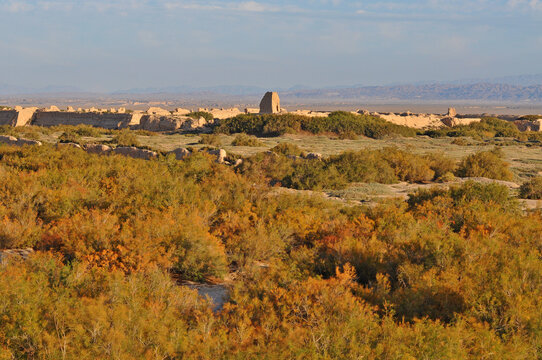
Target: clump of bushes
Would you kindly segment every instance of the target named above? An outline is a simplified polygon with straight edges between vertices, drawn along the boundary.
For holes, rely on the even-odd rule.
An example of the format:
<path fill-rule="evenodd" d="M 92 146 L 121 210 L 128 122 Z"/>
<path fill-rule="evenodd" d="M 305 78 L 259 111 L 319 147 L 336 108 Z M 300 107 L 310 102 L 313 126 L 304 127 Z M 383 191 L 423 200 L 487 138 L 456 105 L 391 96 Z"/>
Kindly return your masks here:
<path fill-rule="evenodd" d="M 244 133 L 240 133 L 235 137 L 231 144 L 234 146 L 240 146 L 257 147 L 261 147 L 266 145 L 255 136 L 251 135 L 248 135 Z"/>
<path fill-rule="evenodd" d="M 191 112 L 186 115 L 186 116 L 194 119 L 198 119 L 201 117 L 202 117 L 209 122 L 214 120 L 214 116 L 211 113 L 203 111 L 197 111 L 195 112 Z"/>
<path fill-rule="evenodd" d="M 475 139 L 480 139 L 498 137 L 512 137 L 516 138 L 520 136 L 521 133 L 515 124 L 512 122 L 492 117 L 483 117 L 480 122 L 476 122 L 466 125 L 460 125 L 449 128 L 444 128 L 433 130 L 428 130 L 423 134 L 433 137 L 471 137 Z"/>
<path fill-rule="evenodd" d="M 542 199 L 542 176 L 536 176 L 521 185 L 519 193 L 521 198 L 528 199 L 538 200 Z"/>
<path fill-rule="evenodd" d="M 259 154 L 246 160 L 240 168 L 245 175 L 258 177 L 262 176 L 272 183 L 279 183 L 285 186 L 303 190 L 330 189 L 338 189 L 343 188 L 349 183 L 357 182 L 390 184 L 402 181 L 412 182 L 445 181 L 451 181 L 456 165 L 454 161 L 441 155 L 419 155 L 394 148 L 389 148 L 378 150 L 349 151 L 320 160 L 316 159 L 287 158 L 292 155 L 299 156 L 303 155 L 303 151 L 297 145 L 286 143 L 281 143 L 271 150 L 278 155 L 266 154 Z"/>
<path fill-rule="evenodd" d="M 58 139 L 60 143 L 78 143 L 78 145 L 81 141 L 81 136 L 74 131 L 72 130 L 73 131 L 68 130 L 60 135 Z"/>
<path fill-rule="evenodd" d="M 201 134 L 200 137 L 199 143 L 216 147 L 218 147 L 222 145 L 221 137 L 217 134 Z"/>
<path fill-rule="evenodd" d="M 296 133 L 304 131 L 314 134 L 330 133 L 338 135 L 343 138 L 354 138 L 358 135 L 374 138 L 381 138 L 387 136 L 397 135 L 404 136 L 416 136 L 416 130 L 408 127 L 394 124 L 386 121 L 378 117 L 369 115 L 362 115 L 341 111 L 331 113 L 328 117 L 313 117 L 290 114 L 242 114 L 222 121 L 216 131 L 227 134 L 238 133 L 245 133 L 260 136 L 279 136 L 288 133 Z"/>
<path fill-rule="evenodd" d="M 123 129 L 118 132 L 112 139 L 112 143 L 116 144 L 119 146 L 132 146 L 137 147 L 141 145 L 135 133 L 127 129 Z"/>
<path fill-rule="evenodd" d="M 457 170 L 457 175 L 461 177 L 484 177 L 492 179 L 509 181 L 513 180 L 513 174 L 509 168 L 509 164 L 504 161 L 502 150 L 495 148 L 494 150 L 488 151 L 482 151 L 468 156 L 461 161 Z"/>
<path fill-rule="evenodd" d="M 304 156 L 305 153 L 298 145 L 290 143 L 284 142 L 278 144 L 270 150 L 272 151 L 272 152 L 283 155 L 288 156 Z"/>

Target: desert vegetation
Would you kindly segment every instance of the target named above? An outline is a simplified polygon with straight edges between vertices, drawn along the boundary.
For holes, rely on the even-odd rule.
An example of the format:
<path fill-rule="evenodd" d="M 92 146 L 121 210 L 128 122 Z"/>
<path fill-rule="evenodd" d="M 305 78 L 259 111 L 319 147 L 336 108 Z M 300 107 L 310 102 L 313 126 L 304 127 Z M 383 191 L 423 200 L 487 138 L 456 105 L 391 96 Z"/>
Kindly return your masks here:
<path fill-rule="evenodd" d="M 303 158 L 306 152 L 294 144 L 281 143 L 266 153 L 260 153 L 247 159 L 240 168 L 240 172 L 247 177 L 266 181 L 271 184 L 280 184 L 287 187 L 302 190 L 342 189 L 350 183 L 373 183 L 390 184 L 402 181 L 413 183 L 436 182 L 447 182 L 457 177 L 483 177 L 499 180 L 512 180 L 514 176 L 509 169 L 509 165 L 502 158 L 502 154 L 499 148 L 488 151 L 482 151 L 467 156 L 458 164 L 453 160 L 441 154 L 431 153 L 419 155 L 392 147 L 376 150 L 347 151 L 340 154 L 321 159 L 307 159 Z"/>
<path fill-rule="evenodd" d="M 220 125 L 215 129 L 217 132 L 229 134 L 238 133 L 243 133 L 260 136 L 275 136 L 287 133 L 307 132 L 314 134 L 321 134 L 328 133 L 338 135 L 345 138 L 361 135 L 372 138 L 381 138 L 387 136 L 416 136 L 416 130 L 404 126 L 393 124 L 375 116 L 354 114 L 342 111 L 337 111 L 330 114 L 329 117 L 312 117 L 300 115 L 288 114 L 270 114 L 266 115 L 250 114 L 244 114 L 222 121 Z"/>
<path fill-rule="evenodd" d="M 523 212 L 509 190 L 502 185 L 468 182 L 464 185 L 414 192 L 407 201 L 389 201 L 370 207 L 344 205 L 312 196 L 274 192 L 267 177 L 279 177 L 296 188 L 313 188 L 341 181 L 386 181 L 435 179 L 463 168 L 439 155 L 414 155 L 397 149 L 353 151 L 316 161 L 282 155 L 296 149 L 276 151 L 247 161 L 243 169 L 234 170 L 199 152 L 180 162 L 169 156 L 150 161 L 114 156 L 98 156 L 76 149 L 49 146 L 16 148 L 0 145 L 0 249 L 31 248 L 37 251 L 26 260 L 8 259 L 0 266 L 0 357 L 5 358 L 306 358 L 317 359 L 342 358 L 535 359 L 541 357 L 542 262 L 541 258 L 542 220 L 540 212 Z M 228 278 L 230 299 L 220 311 L 174 279 L 218 282 Z"/>
<path fill-rule="evenodd" d="M 482 139 L 499 138 L 513 138 L 522 141 L 538 141 L 542 140 L 542 133 L 530 131 L 521 132 L 513 122 L 491 117 L 483 117 L 480 122 L 474 122 L 468 125 L 462 125 L 432 130 L 428 130 L 423 133 L 432 137 L 469 137 L 480 140 Z M 533 116 L 528 116 L 523 118 L 526 120 L 534 120 Z"/>

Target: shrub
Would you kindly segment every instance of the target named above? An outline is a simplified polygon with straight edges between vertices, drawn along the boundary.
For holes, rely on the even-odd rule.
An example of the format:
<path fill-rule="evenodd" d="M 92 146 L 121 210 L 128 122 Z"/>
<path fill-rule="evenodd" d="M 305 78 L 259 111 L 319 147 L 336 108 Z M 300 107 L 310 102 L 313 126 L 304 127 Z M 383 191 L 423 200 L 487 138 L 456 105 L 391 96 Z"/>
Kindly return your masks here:
<path fill-rule="evenodd" d="M 358 135 L 362 135 L 373 138 L 380 138 L 391 135 L 416 136 L 416 130 L 408 127 L 393 124 L 378 117 L 367 115 L 360 115 L 342 111 L 332 112 L 328 117 L 312 117 L 290 114 L 243 114 L 222 121 L 216 131 L 229 134 L 241 132 L 254 135 L 263 136 L 278 136 L 287 133 L 296 133 L 302 131 L 307 131 L 314 134 L 329 133 L 334 133 L 341 137 L 352 138 Z"/>
<path fill-rule="evenodd" d="M 433 137 L 441 137 L 445 136 L 454 137 L 470 137 L 478 139 L 497 137 L 518 137 L 521 133 L 517 127 L 513 122 L 503 120 L 498 118 L 490 117 L 483 117 L 480 122 L 476 122 L 466 125 L 461 125 L 450 128 L 446 128 L 435 130 L 428 130 L 423 134 Z"/>
<path fill-rule="evenodd" d="M 287 156 L 303 156 L 304 152 L 298 145 L 290 143 L 285 142 L 281 143 L 280 143 L 271 149 L 271 151 L 276 153 L 279 154 Z"/>
<path fill-rule="evenodd" d="M 542 176 L 536 176 L 521 185 L 520 190 L 520 197 L 524 199 L 532 199 L 537 200 L 542 199 Z"/>
<path fill-rule="evenodd" d="M 434 172 L 434 178 L 437 179 L 442 178 L 444 175 L 449 174 L 453 175 L 457 168 L 457 165 L 455 161 L 447 157 L 440 153 L 431 153 L 423 156 L 424 159 L 427 160 L 429 168 Z"/>
<path fill-rule="evenodd" d="M 283 185 L 287 187 L 303 190 L 341 189 L 345 187 L 347 183 L 345 179 L 339 171 L 333 166 L 326 166 L 323 162 L 316 160 L 300 160 L 294 161 L 293 168 L 293 172 L 287 176 L 282 181 Z"/>
<path fill-rule="evenodd" d="M 61 134 L 58 139 L 60 143 L 80 143 L 81 139 L 81 137 L 74 131 L 68 131 Z"/>
<path fill-rule="evenodd" d="M 390 164 L 381 157 L 381 153 L 377 151 L 362 150 L 357 152 L 349 151 L 338 155 L 332 156 L 328 159 L 328 163 L 335 167 L 345 178 L 349 182 L 382 183 L 387 184 L 399 181 L 394 170 Z"/>
<path fill-rule="evenodd" d="M 222 145 L 221 137 L 217 134 L 201 134 L 200 137 L 199 143 L 216 147 L 218 147 Z"/>
<path fill-rule="evenodd" d="M 456 172 L 457 175 L 461 177 L 486 177 L 491 179 L 512 181 L 513 177 L 513 173 L 509 170 L 509 166 L 506 162 L 502 160 L 502 151 L 497 149 L 490 151 L 482 151 L 468 156 L 462 160 Z"/>
<path fill-rule="evenodd" d="M 231 144 L 234 146 L 241 146 L 256 147 L 260 147 L 265 146 L 265 144 L 258 140 L 258 138 L 254 136 L 245 134 L 246 133 L 239 133 L 234 139 Z"/>
<path fill-rule="evenodd" d="M 194 119 L 198 119 L 201 117 L 202 117 L 209 122 L 214 120 L 214 116 L 211 113 L 203 111 L 199 111 L 195 112 L 191 112 L 185 115 Z"/>
<path fill-rule="evenodd" d="M 466 139 L 462 138 L 457 138 L 453 140 L 452 139 L 451 144 L 461 146 L 465 146 L 469 145 L 468 141 Z"/>
<path fill-rule="evenodd" d="M 137 147 L 140 146 L 140 143 L 135 134 L 135 133 L 127 129 L 122 129 L 124 130 L 121 130 L 116 134 L 112 140 L 112 142 L 120 146 L 133 146 Z"/>

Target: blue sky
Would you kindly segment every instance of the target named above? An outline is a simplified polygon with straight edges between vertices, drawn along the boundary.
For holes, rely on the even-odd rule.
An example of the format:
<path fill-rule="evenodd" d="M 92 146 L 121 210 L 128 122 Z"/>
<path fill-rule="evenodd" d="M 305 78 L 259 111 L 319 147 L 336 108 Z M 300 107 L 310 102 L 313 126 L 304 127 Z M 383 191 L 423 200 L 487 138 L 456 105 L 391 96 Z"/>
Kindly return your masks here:
<path fill-rule="evenodd" d="M 287 87 L 299 84 L 316 87 L 361 84 L 367 85 L 502 76 L 542 72 L 542 0 L 459 0 L 365 1 L 325 0 L 277 1 L 107 0 L 70 1 L 62 0 L 0 0 L 0 36 L 2 83 L 39 87 L 54 85 L 74 86 L 95 91 L 105 91 L 138 87 L 245 85 L 268 87 Z"/>

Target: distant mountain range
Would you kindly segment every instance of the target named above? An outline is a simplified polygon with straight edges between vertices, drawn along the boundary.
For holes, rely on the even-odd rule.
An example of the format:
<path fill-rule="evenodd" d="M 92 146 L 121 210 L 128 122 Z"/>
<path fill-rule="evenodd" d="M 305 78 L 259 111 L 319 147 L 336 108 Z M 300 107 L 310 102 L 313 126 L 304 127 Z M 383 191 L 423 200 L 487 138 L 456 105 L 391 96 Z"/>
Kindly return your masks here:
<path fill-rule="evenodd" d="M 341 89 L 320 90 L 318 89 L 282 93 L 284 97 L 302 99 L 351 100 L 355 99 L 362 100 L 419 100 L 423 101 L 440 100 L 467 100 L 490 101 L 506 101 L 513 102 L 528 101 L 537 102 L 542 101 L 542 85 L 523 86 L 504 84 L 479 83 L 459 85 L 445 84 L 379 86 L 361 87 Z"/>
<path fill-rule="evenodd" d="M 189 95 L 193 98 L 202 97 L 208 98 L 212 96 L 260 96 L 266 91 L 270 90 L 279 91 L 283 98 L 295 99 L 299 101 L 310 100 L 340 101 L 347 100 L 377 100 L 426 101 L 449 100 L 494 101 L 519 102 L 542 102 L 542 74 L 536 74 L 483 79 L 471 79 L 443 82 L 428 82 L 409 84 L 374 86 L 365 86 L 361 85 L 323 88 L 312 88 L 300 85 L 289 88 L 267 89 L 262 87 L 237 85 L 229 86 L 196 87 L 192 86 L 178 86 L 158 88 L 136 88 L 95 95 L 130 98 L 139 95 L 155 95 L 166 94 Z M 68 86 L 52 86 L 36 89 L 0 84 L 0 95 L 50 94 L 77 95 L 91 94 L 77 88 Z"/>

